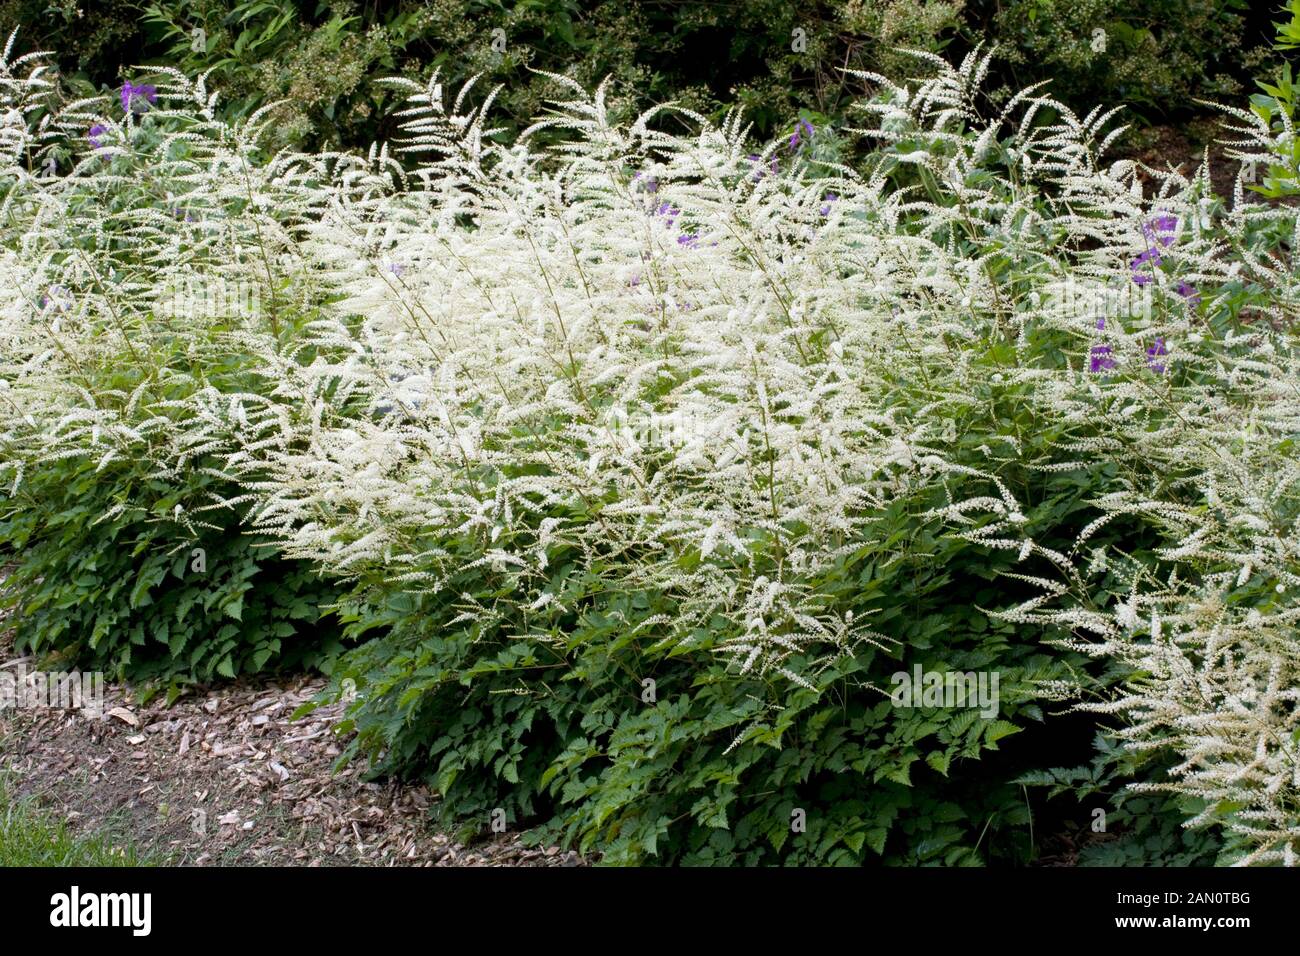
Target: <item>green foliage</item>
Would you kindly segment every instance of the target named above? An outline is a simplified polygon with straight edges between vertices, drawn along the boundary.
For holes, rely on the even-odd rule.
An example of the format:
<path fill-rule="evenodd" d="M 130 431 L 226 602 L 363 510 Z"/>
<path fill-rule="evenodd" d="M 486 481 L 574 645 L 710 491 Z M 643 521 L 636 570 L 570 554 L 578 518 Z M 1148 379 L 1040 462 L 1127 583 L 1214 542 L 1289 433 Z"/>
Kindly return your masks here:
<path fill-rule="evenodd" d="M 1225 860 L 1225 838 L 1221 832 L 1209 827 L 1188 828 L 1183 822 L 1203 812 L 1203 802 L 1177 793 L 1175 788 L 1136 793 L 1126 786 L 1135 779 L 1156 787 L 1170 785 L 1169 758 L 1149 753 L 1139 755 L 1122 748 L 1104 732 L 1097 733 L 1094 743 L 1096 753 L 1086 765 L 1031 771 L 1014 781 L 1046 794 L 1048 804 L 1065 803 L 1074 809 L 1066 816 L 1085 823 L 1093 838 L 1079 849 L 1078 866 L 1208 866 Z"/>
<path fill-rule="evenodd" d="M 60 66 L 69 77 L 96 83 L 113 83 L 124 60 L 133 59 L 140 49 L 140 23 L 139 6 L 136 0 L 97 0 L 89 10 L 83 0 L 0 0 L 0 27 L 6 35 L 17 28 L 21 32 L 23 49 L 59 50 L 62 55 Z"/>
<path fill-rule="evenodd" d="M 182 476 L 160 476 L 118 461 L 98 470 L 94 457 L 75 456 L 44 464 L 12 496 L 0 498 L 0 536 L 13 561 L 2 604 L 15 608 L 16 648 L 40 655 L 57 654 L 78 665 L 136 679 L 208 680 L 282 668 L 321 665 L 340 649 L 336 630 L 320 622 L 320 606 L 335 594 L 301 563 L 280 559 L 262 538 L 242 532 L 237 513 L 213 509 L 190 521 L 188 511 L 227 489 L 198 465 Z"/>
<path fill-rule="evenodd" d="M 564 647 L 545 654 L 539 642 L 440 627 L 421 603 L 392 634 L 364 645 L 341 664 L 338 674 L 359 680 L 362 702 L 356 716 L 360 746 L 386 752 L 380 770 L 426 771 L 441 793 L 440 822 L 468 838 L 486 831 L 493 809 L 503 808 L 512 826 L 543 821 L 533 839 L 561 839 L 602 855 L 605 862 L 763 863 L 978 863 L 980 833 L 992 823 L 984 854 L 1022 860 L 1032 852 L 1023 839 L 1025 807 L 1005 776 L 976 764 L 987 752 L 1012 747 L 1024 722 L 1043 719 L 1028 685 L 1055 671 L 1022 636 L 999 629 L 969 634 L 901 661 L 869 650 L 824 672 L 815 689 L 783 696 L 764 682 L 736 678 L 721 665 L 704 670 L 621 638 L 658 609 L 649 598 L 620 600 L 592 595 L 594 607 L 567 629 L 557 622 L 532 623 L 564 637 Z M 1000 717 L 986 720 L 973 710 L 897 709 L 878 688 L 913 659 L 961 669 L 994 660 L 1001 650 L 1003 680 L 1014 683 Z M 943 591 L 937 587 L 919 606 L 930 609 L 917 628 L 934 636 L 954 630 L 937 608 Z M 806 810 L 807 832 L 792 833 L 792 813 Z M 648 698 L 647 676 L 654 681 L 654 701 Z"/>
<path fill-rule="evenodd" d="M 1300 2 L 1296 0 L 1288 0 L 1280 12 L 1290 15 L 1290 21 L 1274 22 L 1273 25 L 1278 33 L 1274 45 L 1279 49 L 1290 50 L 1300 48 Z"/>
<path fill-rule="evenodd" d="M 999 40 L 1010 71 L 1009 89 L 1016 90 L 1032 80 L 1051 78 L 1053 95 L 1085 111 L 1098 102 L 1127 102 L 1144 112 L 1171 113 L 1192 107 L 1192 98 L 1233 94 L 1242 90 L 1243 59 L 1249 51 L 1245 17 L 1250 5 L 1243 0 L 1167 0 L 1138 4 L 1112 0 L 1013 0 L 987 12 L 986 26 Z"/>
<path fill-rule="evenodd" d="M 540 112 L 557 87 L 537 70 L 567 74 L 589 88 L 612 76 L 614 109 L 627 111 L 670 100 L 716 119 L 737 104 L 762 133 L 781 132 L 798 114 L 843 119 L 847 105 L 868 88 L 844 70 L 869 70 L 900 78 L 917 67 L 898 47 L 959 55 L 977 44 L 996 44 L 1001 52 L 993 83 L 1012 90 L 1048 78 L 1060 100 L 1085 112 L 1097 99 L 1129 101 L 1150 112 L 1177 113 L 1193 108 L 1192 98 L 1238 92 L 1261 55 L 1245 32 L 1245 0 L 1166 0 L 1136 6 L 1113 0 L 1018 0 L 994 5 L 976 0 L 906 0 L 793 3 L 771 0 L 728 5 L 690 0 L 668 4 L 630 4 L 608 0 L 445 0 L 375 4 L 289 0 L 154 0 L 142 8 L 116 0 L 82 13 L 72 0 L 0 0 L 0 31 L 21 25 L 25 47 L 58 50 L 66 73 L 90 89 L 115 86 L 136 66 L 163 64 L 194 76 L 207 70 L 227 116 L 244 116 L 272 101 L 279 102 L 275 144 L 354 146 L 392 137 L 393 92 L 374 80 L 388 73 L 416 74 L 438 67 L 453 86 L 477 74 L 501 88 L 498 107 L 507 129 L 519 130 Z M 1095 50 L 1095 31 L 1105 33 L 1105 50 Z"/>
<path fill-rule="evenodd" d="M 1300 145 L 1296 143 L 1293 133 L 1296 110 L 1296 91 L 1291 63 L 1287 61 L 1276 71 L 1272 82 L 1256 79 L 1256 85 L 1262 92 L 1250 96 L 1250 110 L 1274 135 L 1272 162 L 1267 163 L 1261 182 L 1250 184 L 1248 188 L 1270 199 L 1299 195 Z M 1300 48 L 1300 1 L 1292 0 L 1286 10 L 1292 14 L 1291 22 L 1273 24 L 1278 31 L 1275 46 L 1283 51 Z"/>
<path fill-rule="evenodd" d="M 612 75 L 619 105 L 629 109 L 671 99 L 715 117 L 739 102 L 763 131 L 786 126 L 800 108 L 836 114 L 862 87 L 850 85 L 840 68 L 894 68 L 902 62 L 890 51 L 894 44 L 940 50 L 954 33 L 961 0 L 904 0 L 882 5 L 821 2 L 798 7 L 783 0 L 768 0 L 731 6 L 693 0 L 661 6 L 569 0 L 443 0 L 376 5 L 338 0 L 316 4 L 293 0 L 154 0 L 140 17 L 133 4 L 111 4 L 93 17 L 80 15 L 70 0 L 45 16 L 43 0 L 0 0 L 0 30 L 22 27 L 25 47 L 58 50 L 66 73 L 92 88 L 117 85 L 135 65 L 162 64 L 194 76 L 207 70 L 229 117 L 244 116 L 272 100 L 282 102 L 277 130 L 281 142 L 308 145 L 362 145 L 391 135 L 392 92 L 374 80 L 389 73 L 416 73 L 436 67 L 456 86 L 477 73 L 503 86 L 499 105 L 509 127 L 518 131 L 537 115 L 557 87 L 534 70 L 566 73 L 589 87 Z"/>
<path fill-rule="evenodd" d="M 978 864 L 1030 861 L 1037 852 L 1020 775 L 1070 753 L 1085 760 L 1089 739 L 1056 732 L 1041 700 L 1043 683 L 1071 676 L 1103 689 L 1123 673 L 1084 667 L 1081 657 L 1045 647 L 1041 630 L 988 618 L 983 610 L 1015 601 L 1014 554 L 993 552 L 945 533 L 943 521 L 924 515 L 947 500 L 933 488 L 925 498 L 897 501 L 815 587 L 845 613 L 896 639 L 881 645 L 868 643 L 820 672 L 812 688 L 795 688 L 737 673 L 720 662 L 704 668 L 683 647 L 656 640 L 656 621 L 677 611 L 671 595 L 626 590 L 615 562 L 583 565 L 576 554 L 552 556 L 547 590 L 566 611 L 507 616 L 496 601 L 510 592 L 507 580 L 477 568 L 431 596 L 362 588 L 344 615 L 353 638 L 390 626 L 391 630 L 343 657 L 333 677 L 354 680 L 360 694 L 346 726 L 359 732 L 347 756 L 370 755 L 378 772 L 426 777 L 441 793 L 440 822 L 468 839 L 485 833 L 496 808 L 535 840 L 562 840 L 614 863 L 749 864 Z M 1045 544 L 1065 546 L 1095 514 L 1087 502 L 1116 480 L 1115 468 L 1038 473 L 1006 466 L 1000 477 L 1035 505 L 1026 531 Z M 889 699 L 892 675 L 919 666 L 926 671 L 999 673 L 1001 709 L 989 717 L 972 708 L 898 707 Z M 973 463 L 992 434 L 1016 432 L 1043 451 L 1060 437 L 1034 422 L 1012 394 L 979 410 L 975 402 L 958 424 L 962 453 Z M 722 617 L 696 635 L 692 651 L 718 646 L 731 635 Z M 806 832 L 791 832 L 792 812 L 806 813 Z M 954 498 L 973 491 L 956 481 L 947 490 Z"/>

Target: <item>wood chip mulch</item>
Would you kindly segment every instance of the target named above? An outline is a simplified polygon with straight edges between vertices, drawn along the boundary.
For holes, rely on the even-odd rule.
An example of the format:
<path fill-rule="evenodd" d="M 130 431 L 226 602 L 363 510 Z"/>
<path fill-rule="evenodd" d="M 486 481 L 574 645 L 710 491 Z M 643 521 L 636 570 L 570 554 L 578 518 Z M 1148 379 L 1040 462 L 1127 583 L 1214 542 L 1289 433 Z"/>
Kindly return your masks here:
<path fill-rule="evenodd" d="M 574 852 L 524 846 L 515 834 L 499 834 L 467 847 L 431 829 L 427 810 L 436 797 L 427 787 L 365 781 L 362 762 L 334 772 L 344 741 L 334 730 L 343 705 L 323 707 L 295 722 L 289 716 L 325 686 L 320 676 L 299 676 L 278 682 L 243 680 L 186 695 L 168 707 L 161 695 L 143 706 L 124 688 L 106 684 L 102 716 L 75 709 L 21 708 L 0 710 L 0 769 L 15 795 L 30 797 L 78 831 L 106 831 L 178 865 L 577 866 L 585 862 Z M 0 667 L 37 669 L 6 641 L 0 644 Z"/>

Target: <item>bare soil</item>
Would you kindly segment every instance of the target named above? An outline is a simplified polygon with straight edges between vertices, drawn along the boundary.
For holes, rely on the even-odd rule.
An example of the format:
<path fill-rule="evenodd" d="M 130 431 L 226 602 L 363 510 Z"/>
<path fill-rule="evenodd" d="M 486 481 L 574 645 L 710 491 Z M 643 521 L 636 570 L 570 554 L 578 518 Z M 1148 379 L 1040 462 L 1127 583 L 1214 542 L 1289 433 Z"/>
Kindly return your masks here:
<path fill-rule="evenodd" d="M 499 834 L 467 847 L 430 828 L 427 811 L 437 796 L 422 785 L 366 782 L 361 764 L 333 770 L 346 740 L 335 731 L 342 705 L 323 707 L 295 722 L 290 715 L 322 689 L 325 680 L 317 676 L 299 676 L 282 681 L 242 680 L 185 695 L 168 707 L 161 696 L 142 706 L 126 687 L 106 686 L 103 713 L 97 717 L 84 710 L 25 708 L 0 710 L 0 768 L 12 793 L 30 798 L 68 822 L 73 832 L 108 831 L 177 865 L 575 866 L 584 862 L 573 852 L 523 846 L 516 835 Z M 0 667 L 37 669 L 32 661 L 16 656 L 9 641 L 0 636 Z"/>
<path fill-rule="evenodd" d="M 1236 178 L 1242 164 L 1226 155 L 1228 148 L 1221 140 L 1235 138 L 1220 127 L 1216 118 L 1208 117 L 1194 120 L 1182 126 L 1156 126 L 1132 134 L 1126 147 L 1118 150 L 1116 157 L 1135 160 L 1149 169 L 1159 171 L 1177 170 L 1189 178 L 1208 160 L 1211 185 L 1215 193 L 1231 202 L 1234 197 Z M 1296 198 L 1290 197 L 1279 200 L 1269 200 L 1247 189 L 1243 198 L 1252 203 L 1272 201 L 1292 205 Z M 1150 176 L 1140 172 L 1139 177 L 1152 187 L 1156 184 Z"/>

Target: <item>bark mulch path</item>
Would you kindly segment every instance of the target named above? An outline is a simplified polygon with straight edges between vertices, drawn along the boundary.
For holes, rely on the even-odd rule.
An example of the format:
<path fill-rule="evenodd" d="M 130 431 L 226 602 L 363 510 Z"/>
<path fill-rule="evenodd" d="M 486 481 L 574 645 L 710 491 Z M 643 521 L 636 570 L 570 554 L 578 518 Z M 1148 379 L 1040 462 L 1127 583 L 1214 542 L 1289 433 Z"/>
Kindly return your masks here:
<path fill-rule="evenodd" d="M 332 768 L 344 742 L 334 731 L 342 705 L 321 708 L 295 722 L 289 716 L 324 686 L 323 677 L 302 675 L 277 682 L 245 680 L 187 694 L 168 707 L 161 696 L 142 706 L 122 687 L 106 685 L 102 716 L 79 710 L 24 708 L 0 710 L 0 768 L 13 795 L 31 798 L 78 831 L 102 830 L 125 837 L 139 850 L 157 852 L 168 862 L 185 865 L 576 866 L 584 862 L 574 853 L 551 848 L 529 848 L 509 833 L 466 847 L 429 828 L 427 809 L 436 796 L 421 785 L 365 782 L 361 763 L 336 772 Z M 36 669 L 32 661 L 16 656 L 9 641 L 0 638 L 0 667 Z"/>

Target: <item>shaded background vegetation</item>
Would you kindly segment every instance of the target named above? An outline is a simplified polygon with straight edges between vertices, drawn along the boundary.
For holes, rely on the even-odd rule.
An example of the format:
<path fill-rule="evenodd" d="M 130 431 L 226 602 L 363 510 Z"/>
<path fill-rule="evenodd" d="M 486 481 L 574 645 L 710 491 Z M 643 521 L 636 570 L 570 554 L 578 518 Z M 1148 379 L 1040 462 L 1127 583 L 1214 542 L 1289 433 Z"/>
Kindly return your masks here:
<path fill-rule="evenodd" d="M 1001 53 L 989 88 L 1005 96 L 1033 82 L 1051 79 L 1053 95 L 1084 113 L 1096 102 L 1127 102 L 1142 123 L 1181 121 L 1198 112 L 1197 97 L 1230 97 L 1244 92 L 1272 60 L 1270 18 L 1244 0 L 1156 0 L 1136 5 L 1115 0 L 847 0 L 792 3 L 787 0 L 519 0 L 397 0 L 393 2 L 345 0 L 0 0 L 0 28 L 21 27 L 20 48 L 53 50 L 67 78 L 89 91 L 118 85 L 143 65 L 164 64 L 194 74 L 210 69 L 228 117 L 245 114 L 270 101 L 284 101 L 279 129 L 283 143 L 310 148 L 363 145 L 394 134 L 391 93 L 375 81 L 387 74 L 421 75 L 438 66 L 453 87 L 475 73 L 504 86 L 498 108 L 504 124 L 518 130 L 537 114 L 554 85 L 531 70 L 567 73 L 589 85 L 611 76 L 617 104 L 628 109 L 673 99 L 713 117 L 739 102 L 762 134 L 790 125 L 798 115 L 834 121 L 866 84 L 844 69 L 903 75 L 916 71 L 917 61 L 894 52 L 901 46 L 958 56 L 980 42 L 996 42 Z"/>

